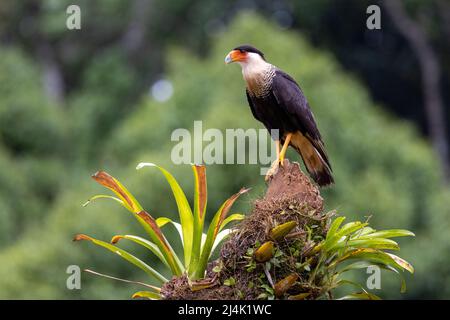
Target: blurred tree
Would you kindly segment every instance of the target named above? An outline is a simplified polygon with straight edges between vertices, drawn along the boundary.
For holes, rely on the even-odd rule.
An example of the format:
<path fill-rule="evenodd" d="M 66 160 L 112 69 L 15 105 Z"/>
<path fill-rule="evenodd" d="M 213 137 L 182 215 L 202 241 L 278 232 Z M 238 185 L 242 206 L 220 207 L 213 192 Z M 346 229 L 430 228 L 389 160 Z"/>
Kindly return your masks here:
<path fill-rule="evenodd" d="M 0 191 L 0 205 L 2 209 L 0 213 L 0 246 L 4 247 L 20 237 L 31 226 L 36 226 L 45 214 L 44 208 L 49 205 L 58 192 L 59 181 L 55 176 L 55 172 L 65 158 L 68 150 L 65 145 L 67 134 L 65 119 L 59 109 L 48 100 L 46 95 L 41 91 L 39 68 L 18 50 L 10 48 L 0 51 Z"/>
<path fill-rule="evenodd" d="M 449 141 L 447 137 L 447 129 L 443 98 L 441 92 L 441 69 L 438 57 L 434 50 L 428 42 L 427 36 L 420 24 L 409 17 L 400 1 L 396 0 L 384 1 L 384 5 L 390 15 L 393 22 L 408 41 L 419 61 L 421 67 L 424 102 L 428 123 L 428 127 L 436 153 L 439 155 L 444 174 L 446 180 L 450 179 L 450 172 Z"/>
<path fill-rule="evenodd" d="M 48 100 L 46 95 L 42 93 L 41 88 L 38 68 L 18 50 L 11 49 L 0 51 L 0 140 L 15 154 L 31 153 L 36 155 L 53 154 L 59 152 L 63 146 L 65 131 L 62 114 Z"/>

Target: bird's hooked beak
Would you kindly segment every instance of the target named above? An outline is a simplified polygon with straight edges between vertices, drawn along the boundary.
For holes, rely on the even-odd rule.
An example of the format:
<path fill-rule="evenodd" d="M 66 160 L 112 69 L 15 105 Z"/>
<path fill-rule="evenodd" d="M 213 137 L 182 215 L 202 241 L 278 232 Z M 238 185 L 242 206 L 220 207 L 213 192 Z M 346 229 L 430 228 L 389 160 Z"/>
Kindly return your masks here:
<path fill-rule="evenodd" d="M 246 52 L 242 52 L 239 50 L 232 50 L 225 58 L 225 63 L 228 64 L 235 62 L 244 61 L 246 58 Z"/>

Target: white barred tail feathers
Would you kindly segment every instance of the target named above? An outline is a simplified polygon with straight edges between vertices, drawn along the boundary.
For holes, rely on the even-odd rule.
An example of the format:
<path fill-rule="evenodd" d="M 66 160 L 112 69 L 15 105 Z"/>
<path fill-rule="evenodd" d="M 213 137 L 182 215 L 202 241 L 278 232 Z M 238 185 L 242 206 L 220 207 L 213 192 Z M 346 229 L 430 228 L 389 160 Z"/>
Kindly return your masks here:
<path fill-rule="evenodd" d="M 324 151 L 323 147 L 320 147 L 321 143 L 318 146 L 318 143 L 314 143 L 309 139 L 304 136 L 301 132 L 296 132 L 292 137 L 290 145 L 296 149 L 296 150 L 301 156 L 308 172 L 311 176 L 314 181 L 320 186 L 326 186 L 330 185 L 334 183 L 331 167 L 328 161 L 328 159 Z"/>

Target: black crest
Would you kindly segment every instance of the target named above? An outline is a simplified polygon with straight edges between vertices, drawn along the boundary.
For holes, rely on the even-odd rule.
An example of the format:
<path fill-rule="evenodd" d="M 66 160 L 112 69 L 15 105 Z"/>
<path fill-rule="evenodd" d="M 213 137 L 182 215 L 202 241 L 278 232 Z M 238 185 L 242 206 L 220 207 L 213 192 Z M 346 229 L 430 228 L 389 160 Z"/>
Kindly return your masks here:
<path fill-rule="evenodd" d="M 233 49 L 233 50 L 237 50 L 245 52 L 251 52 L 259 54 L 265 61 L 264 53 L 254 47 L 250 45 L 242 45 Z"/>

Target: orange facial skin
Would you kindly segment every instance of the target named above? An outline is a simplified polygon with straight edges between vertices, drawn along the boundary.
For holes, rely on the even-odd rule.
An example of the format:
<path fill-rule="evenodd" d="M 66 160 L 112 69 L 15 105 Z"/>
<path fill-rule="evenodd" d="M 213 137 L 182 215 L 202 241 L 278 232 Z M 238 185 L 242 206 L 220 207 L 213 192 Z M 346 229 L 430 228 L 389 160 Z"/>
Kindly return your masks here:
<path fill-rule="evenodd" d="M 232 50 L 225 58 L 225 63 L 228 64 L 234 62 L 241 62 L 246 60 L 247 56 L 247 52 L 242 51 L 242 52 L 239 50 Z"/>

